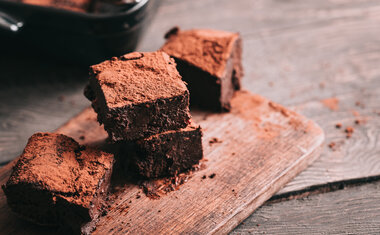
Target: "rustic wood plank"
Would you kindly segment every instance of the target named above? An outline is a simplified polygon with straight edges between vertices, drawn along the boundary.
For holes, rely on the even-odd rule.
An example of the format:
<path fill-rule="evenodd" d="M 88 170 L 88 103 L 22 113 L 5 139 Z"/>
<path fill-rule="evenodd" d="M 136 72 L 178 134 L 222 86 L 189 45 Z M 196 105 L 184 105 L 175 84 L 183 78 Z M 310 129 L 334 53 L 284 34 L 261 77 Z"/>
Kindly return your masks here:
<path fill-rule="evenodd" d="M 205 169 L 195 172 L 191 178 L 177 190 L 163 196 L 157 200 L 153 200 L 145 196 L 139 186 L 129 182 L 122 185 L 117 185 L 116 193 L 111 195 L 111 207 L 107 215 L 101 218 L 94 234 L 153 234 L 183 233 L 214 234 L 224 234 L 229 232 L 284 185 L 319 156 L 324 137 L 323 131 L 314 123 L 300 115 L 257 95 L 253 95 L 246 91 L 242 91 L 237 93 L 232 102 L 232 109 L 230 113 L 218 114 L 199 112 L 193 112 L 194 119 L 203 127 L 204 133 L 203 141 L 204 153 L 207 160 Z M 71 136 L 83 144 L 97 144 L 105 140 L 107 134 L 96 121 L 96 114 L 89 108 L 56 131 Z M 1 191 L 0 196 L 0 207 L 5 209 L 0 212 L 0 231 L 13 234 L 40 232 L 28 226 L 24 227 L 16 226 L 17 222 L 13 216 L 8 216 L 9 210 L 6 205 L 5 197 Z M 9 173 L 10 165 L 0 170 L 0 179 L 4 180 Z M 216 136 L 221 142 L 212 144 L 208 142 Z M 201 179 L 204 175 L 208 176 L 215 174 L 213 178 Z"/>
<path fill-rule="evenodd" d="M 334 97 L 339 101 L 339 108 L 335 111 L 331 110 L 319 101 L 310 102 L 294 107 L 297 111 L 308 114 L 325 130 L 326 136 L 326 145 L 320 158 L 312 165 L 283 188 L 278 194 L 282 194 L 306 189 L 313 186 L 340 181 L 347 181 L 359 178 L 365 178 L 379 175 L 380 165 L 379 157 L 380 153 L 380 107 L 378 87 L 369 88 L 364 92 L 359 92 L 339 95 Z M 351 138 L 347 139 L 344 129 L 348 126 L 354 127 L 354 132 Z M 334 147 L 330 148 L 327 146 L 331 143 L 335 143 Z M 335 128 L 338 123 L 342 124 L 341 128 Z M 360 123 L 356 124 L 357 120 Z"/>
<path fill-rule="evenodd" d="M 305 198 L 281 202 L 282 203 L 268 203 L 261 207 L 231 233 L 231 235 L 260 234 L 358 234 L 380 234 L 380 181 L 360 186 L 347 188 L 343 190 L 322 194 L 313 195 Z"/>

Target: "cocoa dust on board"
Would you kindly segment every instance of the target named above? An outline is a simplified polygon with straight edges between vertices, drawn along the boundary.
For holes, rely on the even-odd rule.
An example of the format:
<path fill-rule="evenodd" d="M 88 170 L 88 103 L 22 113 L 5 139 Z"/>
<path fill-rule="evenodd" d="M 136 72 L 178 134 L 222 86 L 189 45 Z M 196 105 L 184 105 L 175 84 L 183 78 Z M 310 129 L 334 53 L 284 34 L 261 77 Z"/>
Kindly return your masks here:
<path fill-rule="evenodd" d="M 266 99 L 258 95 L 250 93 L 246 91 L 239 91 L 237 96 L 236 94 L 231 102 L 231 112 L 243 118 L 251 121 L 255 132 L 258 138 L 267 140 L 271 140 L 279 136 L 285 130 L 291 128 L 306 133 L 310 131 L 316 127 L 311 123 L 303 123 L 300 115 L 280 105 Z M 287 122 L 279 124 L 270 121 L 272 115 L 278 113 L 283 116 L 283 119 Z M 264 120 L 267 118 L 269 120 Z"/>
<path fill-rule="evenodd" d="M 329 98 L 321 100 L 322 104 L 328 108 L 333 111 L 335 111 L 339 109 L 339 100 L 335 97 L 331 97 L 333 98 Z"/>
<path fill-rule="evenodd" d="M 268 102 L 268 106 L 274 110 L 274 111 L 281 112 L 282 115 L 286 117 L 289 117 L 290 116 L 289 111 L 282 106 L 281 106 L 270 101 Z"/>

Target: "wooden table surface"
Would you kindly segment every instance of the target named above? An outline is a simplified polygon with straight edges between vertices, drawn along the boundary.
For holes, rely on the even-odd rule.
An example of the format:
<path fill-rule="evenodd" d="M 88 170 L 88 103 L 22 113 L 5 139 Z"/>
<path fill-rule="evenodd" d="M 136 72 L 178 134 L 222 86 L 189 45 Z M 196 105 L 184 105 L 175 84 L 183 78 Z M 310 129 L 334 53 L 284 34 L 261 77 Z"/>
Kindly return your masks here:
<path fill-rule="evenodd" d="M 164 41 L 163 34 L 175 24 L 183 28 L 212 28 L 240 32 L 244 41 L 243 63 L 245 68 L 244 87 L 289 107 L 314 120 L 324 129 L 326 136 L 326 145 L 321 157 L 236 228 L 231 234 L 265 233 L 270 234 L 339 234 L 343 233 L 364 234 L 374 234 L 380 232 L 380 73 L 380 2 L 372 0 L 234 0 L 165 0 L 137 50 L 150 51 L 158 49 Z M 42 59 L 35 55 L 13 55 L 0 53 L 0 163 L 4 164 L 19 155 L 31 134 L 38 131 L 52 131 L 90 104 L 82 94 L 88 69 L 55 62 L 48 58 Z M 347 139 L 344 130 L 348 126 L 355 128 L 352 137 Z M 343 126 L 339 129 L 334 126 L 339 123 Z M 333 148 L 327 147 L 331 143 L 336 143 Z"/>

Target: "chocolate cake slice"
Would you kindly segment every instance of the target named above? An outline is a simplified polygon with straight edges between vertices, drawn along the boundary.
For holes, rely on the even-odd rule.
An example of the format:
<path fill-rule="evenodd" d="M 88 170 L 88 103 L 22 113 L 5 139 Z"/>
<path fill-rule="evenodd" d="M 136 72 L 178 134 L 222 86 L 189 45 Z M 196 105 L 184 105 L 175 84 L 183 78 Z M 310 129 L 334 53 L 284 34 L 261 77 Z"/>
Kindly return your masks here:
<path fill-rule="evenodd" d="M 103 200 L 106 196 L 110 181 L 114 160 L 113 155 L 108 153 L 82 146 L 72 139 L 64 135 L 49 133 L 35 133 L 29 140 L 22 154 L 14 167 L 9 179 L 3 187 L 8 203 L 12 210 L 24 218 L 40 225 L 57 226 L 69 228 L 70 233 L 79 234 L 88 234 L 95 228 L 95 224 L 103 209 Z"/>
<path fill-rule="evenodd" d="M 186 127 L 179 130 L 173 130 L 161 133 L 129 143 L 125 144 L 124 148 L 121 152 L 125 155 L 125 165 L 129 164 L 129 168 L 126 167 L 127 170 L 131 169 L 136 171 L 140 175 L 147 178 L 156 178 L 166 176 L 172 176 L 191 168 L 194 165 L 198 163 L 203 156 L 202 143 L 202 132 L 201 128 L 193 123 L 191 123 Z"/>
<path fill-rule="evenodd" d="M 190 104 L 214 111 L 230 111 L 230 100 L 235 90 L 239 90 L 243 73 L 241 62 L 242 46 L 241 38 L 238 33 L 234 33 L 214 30 L 197 29 L 185 31 L 180 31 L 179 28 L 173 28 L 164 36 L 167 40 L 161 50 L 165 52 L 174 58 L 177 64 L 177 68 L 184 80 L 188 85 L 190 93 Z"/>
<path fill-rule="evenodd" d="M 189 109 L 189 93 L 176 68 L 175 62 L 165 52 L 155 52 L 141 53 L 135 52 L 103 62 L 90 68 L 90 81 L 85 90 L 85 96 L 92 101 L 92 106 L 98 115 L 98 121 L 103 124 L 112 141 L 131 140 L 142 138 L 162 132 L 183 128 L 187 126 L 190 118 Z"/>

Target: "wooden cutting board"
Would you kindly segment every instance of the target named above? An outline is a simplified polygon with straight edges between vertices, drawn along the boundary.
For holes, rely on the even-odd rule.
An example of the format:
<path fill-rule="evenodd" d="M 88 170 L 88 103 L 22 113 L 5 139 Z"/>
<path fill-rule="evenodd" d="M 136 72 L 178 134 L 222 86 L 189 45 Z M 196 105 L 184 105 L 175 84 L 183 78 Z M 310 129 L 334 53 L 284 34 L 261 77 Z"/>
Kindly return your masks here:
<path fill-rule="evenodd" d="M 118 194 L 114 197 L 108 213 L 100 219 L 97 228 L 93 234 L 214 234 L 225 234 L 230 231 L 318 157 L 324 140 L 324 133 L 315 123 L 300 115 L 262 97 L 242 90 L 233 97 L 231 113 L 215 114 L 196 111 L 192 112 L 193 118 L 204 129 L 203 144 L 205 159 L 205 168 L 193 173 L 192 177 L 177 190 L 161 196 L 158 200 L 146 197 L 140 186 L 127 182 L 118 188 Z M 104 142 L 106 133 L 96 120 L 96 115 L 89 107 L 56 131 L 70 136 L 83 144 L 91 144 Z M 50 234 L 55 231 L 50 228 L 42 228 L 31 224 L 20 219 L 13 215 L 7 205 L 4 193 L 0 189 L 0 234 Z M 4 184 L 9 176 L 13 162 L 0 169 L 0 184 Z M 208 177 L 215 174 L 214 178 Z"/>

